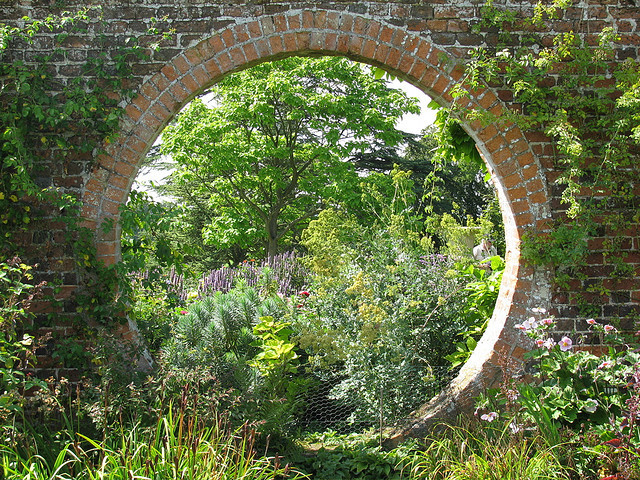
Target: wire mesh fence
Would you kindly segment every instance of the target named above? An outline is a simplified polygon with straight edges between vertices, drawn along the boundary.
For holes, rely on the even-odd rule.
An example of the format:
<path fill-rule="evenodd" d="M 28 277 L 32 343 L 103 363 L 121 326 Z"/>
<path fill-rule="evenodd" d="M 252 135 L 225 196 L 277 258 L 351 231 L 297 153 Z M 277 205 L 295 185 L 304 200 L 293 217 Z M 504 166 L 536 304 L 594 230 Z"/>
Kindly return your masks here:
<path fill-rule="evenodd" d="M 410 374 L 391 378 L 385 375 L 366 375 L 367 385 L 359 384 L 352 379 L 340 376 L 339 372 L 308 374 L 306 389 L 295 397 L 299 404 L 295 422 L 295 428 L 308 432 L 319 432 L 334 431 L 340 433 L 354 433 L 373 428 L 386 428 L 399 424 L 409 418 L 409 414 L 439 393 L 458 373 L 450 370 L 450 366 L 432 366 L 427 369 L 421 368 Z"/>

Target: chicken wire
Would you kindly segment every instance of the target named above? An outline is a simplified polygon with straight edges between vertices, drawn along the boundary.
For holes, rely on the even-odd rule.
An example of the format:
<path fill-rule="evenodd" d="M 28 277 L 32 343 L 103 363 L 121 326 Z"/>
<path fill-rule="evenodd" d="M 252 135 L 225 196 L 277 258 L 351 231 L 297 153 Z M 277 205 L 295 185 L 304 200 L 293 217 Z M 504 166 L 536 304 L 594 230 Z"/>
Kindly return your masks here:
<path fill-rule="evenodd" d="M 312 432 L 334 431 L 340 433 L 352 433 L 361 432 L 373 428 L 386 428 L 401 424 L 408 419 L 410 414 L 439 393 L 458 373 L 450 370 L 450 366 L 431 366 L 418 382 L 415 375 L 408 378 L 374 378 L 371 384 L 367 386 L 366 402 L 360 395 L 345 395 L 340 388 L 347 379 L 336 375 L 307 374 L 308 381 L 306 390 L 296 396 L 297 414 L 294 423 L 295 428 L 301 431 Z"/>

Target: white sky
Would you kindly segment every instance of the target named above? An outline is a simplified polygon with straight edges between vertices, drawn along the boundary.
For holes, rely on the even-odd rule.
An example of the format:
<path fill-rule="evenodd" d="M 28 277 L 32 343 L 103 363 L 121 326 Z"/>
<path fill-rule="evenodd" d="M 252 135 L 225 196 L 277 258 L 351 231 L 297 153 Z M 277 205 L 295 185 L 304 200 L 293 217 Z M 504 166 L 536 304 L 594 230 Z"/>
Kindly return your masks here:
<path fill-rule="evenodd" d="M 434 122 L 436 111 L 428 108 L 431 99 L 420 90 L 407 82 L 396 79 L 390 82 L 390 86 L 401 89 L 411 96 L 418 98 L 421 112 L 419 115 L 409 114 L 403 117 L 397 125 L 400 130 L 410 133 L 418 134 L 427 126 Z M 135 189 L 142 190 L 146 190 L 145 184 L 151 182 L 158 183 L 162 183 L 163 178 L 169 174 L 169 172 L 155 169 L 143 169 L 136 178 L 133 187 Z M 152 192 L 148 193 L 154 197 L 158 197 Z"/>

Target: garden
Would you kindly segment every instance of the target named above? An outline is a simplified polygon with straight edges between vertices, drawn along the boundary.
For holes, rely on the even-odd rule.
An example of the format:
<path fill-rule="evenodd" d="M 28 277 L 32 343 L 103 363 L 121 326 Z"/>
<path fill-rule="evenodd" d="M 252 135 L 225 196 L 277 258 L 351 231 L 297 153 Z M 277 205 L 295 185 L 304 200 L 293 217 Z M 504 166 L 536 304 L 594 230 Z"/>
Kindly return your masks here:
<path fill-rule="evenodd" d="M 65 55 L 67 35 L 101 19 L 99 8 L 42 20 L 26 19 L 20 28 L 0 24 L 0 99 L 2 124 L 0 246 L 0 479 L 362 479 L 559 479 L 628 480 L 640 478 L 640 347 L 636 334 L 612 319 L 582 316 L 589 334 L 562 333 L 553 314 L 540 306 L 513 328 L 528 348 L 520 362 L 503 360 L 501 381 L 475 399 L 475 411 L 451 424 L 438 424 L 428 436 L 389 446 L 385 435 L 448 385 L 473 352 L 493 314 L 505 266 L 504 228 L 493 181 L 471 137 L 462 128 L 464 122 L 517 122 L 523 129 L 544 131 L 554 141 L 563 167 L 559 182 L 566 211 L 548 235 L 523 239 L 522 253 L 527 264 L 552 266 L 560 286 L 579 274 L 589 238 L 597 234 L 603 211 L 615 201 L 635 205 L 633 154 L 638 138 L 640 70 L 635 62 L 614 63 L 617 35 L 606 27 L 593 45 L 572 34 L 559 35 L 543 48 L 535 33 L 569 6 L 557 1 L 538 4 L 528 20 L 487 2 L 478 31 L 506 27 L 497 47 L 473 49 L 450 106 L 431 105 L 438 111 L 435 123 L 412 135 L 395 128 L 401 117 L 418 111 L 416 99 L 389 85 L 389 73 L 339 57 L 292 57 L 266 63 L 229 75 L 184 107 L 163 132 L 145 159 L 145 168 L 163 174 L 163 181 L 135 187 L 119 212 L 120 223 L 101 225 L 103 232 L 119 232 L 121 260 L 111 267 L 97 261 L 92 234 L 82 225 L 77 197 L 39 184 L 40 161 L 48 151 L 65 164 L 91 154 L 115 132 L 122 112 L 113 91 L 126 98 L 130 58 L 142 58 L 173 34 L 156 18 L 144 46 L 132 40 L 111 56 L 91 58 L 75 83 L 59 87 L 49 66 L 54 54 Z M 77 293 L 73 318 L 56 316 L 58 279 L 43 277 L 18 239 L 53 211 L 68 229 L 68 243 L 86 287 Z M 500 81 L 526 108 L 504 119 L 464 108 L 470 91 Z M 13 42 L 29 42 L 44 30 L 56 32 L 57 51 L 29 66 L 11 56 Z M 83 371 L 77 378 L 34 375 L 43 350 L 58 364 Z M 620 279 L 633 276 L 613 241 L 607 254 Z M 116 334 L 123 317 L 137 326 L 137 338 L 128 343 Z M 612 219 L 620 229 L 638 221 L 634 207 Z M 65 321 L 75 330 L 77 338 L 56 337 L 52 325 Z M 474 246 L 492 244 L 474 258 Z M 147 368 L 135 368 L 140 357 L 147 360 Z M 550 85 L 550 72 L 563 79 Z M 583 195 L 589 189 L 608 196 Z M 607 159 L 594 167 L 593 157 Z"/>

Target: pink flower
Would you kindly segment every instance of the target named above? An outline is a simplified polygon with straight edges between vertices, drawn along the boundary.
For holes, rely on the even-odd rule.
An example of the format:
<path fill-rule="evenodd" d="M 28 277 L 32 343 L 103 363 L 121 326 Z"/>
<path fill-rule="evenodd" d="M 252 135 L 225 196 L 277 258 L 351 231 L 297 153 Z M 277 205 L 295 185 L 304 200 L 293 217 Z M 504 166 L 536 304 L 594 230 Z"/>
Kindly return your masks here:
<path fill-rule="evenodd" d="M 604 326 L 604 331 L 607 333 L 612 333 L 616 332 L 616 328 L 609 324 Z"/>
<path fill-rule="evenodd" d="M 184 310 L 182 310 L 181 309 L 180 314 L 184 315 L 188 314 L 188 311 Z"/>
<path fill-rule="evenodd" d="M 490 422 L 494 421 L 498 416 L 498 413 L 496 412 L 492 412 L 485 414 L 481 415 L 480 419 L 486 421 Z"/>
<path fill-rule="evenodd" d="M 563 336 L 559 343 L 560 349 L 562 351 L 567 351 L 571 349 L 573 345 L 572 341 L 569 337 L 565 336 Z"/>
<path fill-rule="evenodd" d="M 542 339 L 536 339 L 535 342 L 537 348 L 541 348 L 545 345 L 545 341 Z"/>
<path fill-rule="evenodd" d="M 512 389 L 508 389 L 506 393 L 506 396 L 509 401 L 515 401 L 518 399 L 519 395 L 518 391 Z"/>
<path fill-rule="evenodd" d="M 551 326 L 553 325 L 555 320 L 551 317 L 549 317 L 541 320 L 541 324 L 545 326 Z"/>
<path fill-rule="evenodd" d="M 586 320 L 586 323 L 590 325 L 596 325 L 597 323 L 594 318 L 590 318 Z"/>
<path fill-rule="evenodd" d="M 613 366 L 614 364 L 614 362 L 610 360 L 605 360 L 607 361 L 604 361 L 596 368 L 600 369 L 609 368 Z"/>
<path fill-rule="evenodd" d="M 556 343 L 552 338 L 548 338 L 548 339 L 544 341 L 543 346 L 549 350 L 551 350 L 556 344 Z"/>

